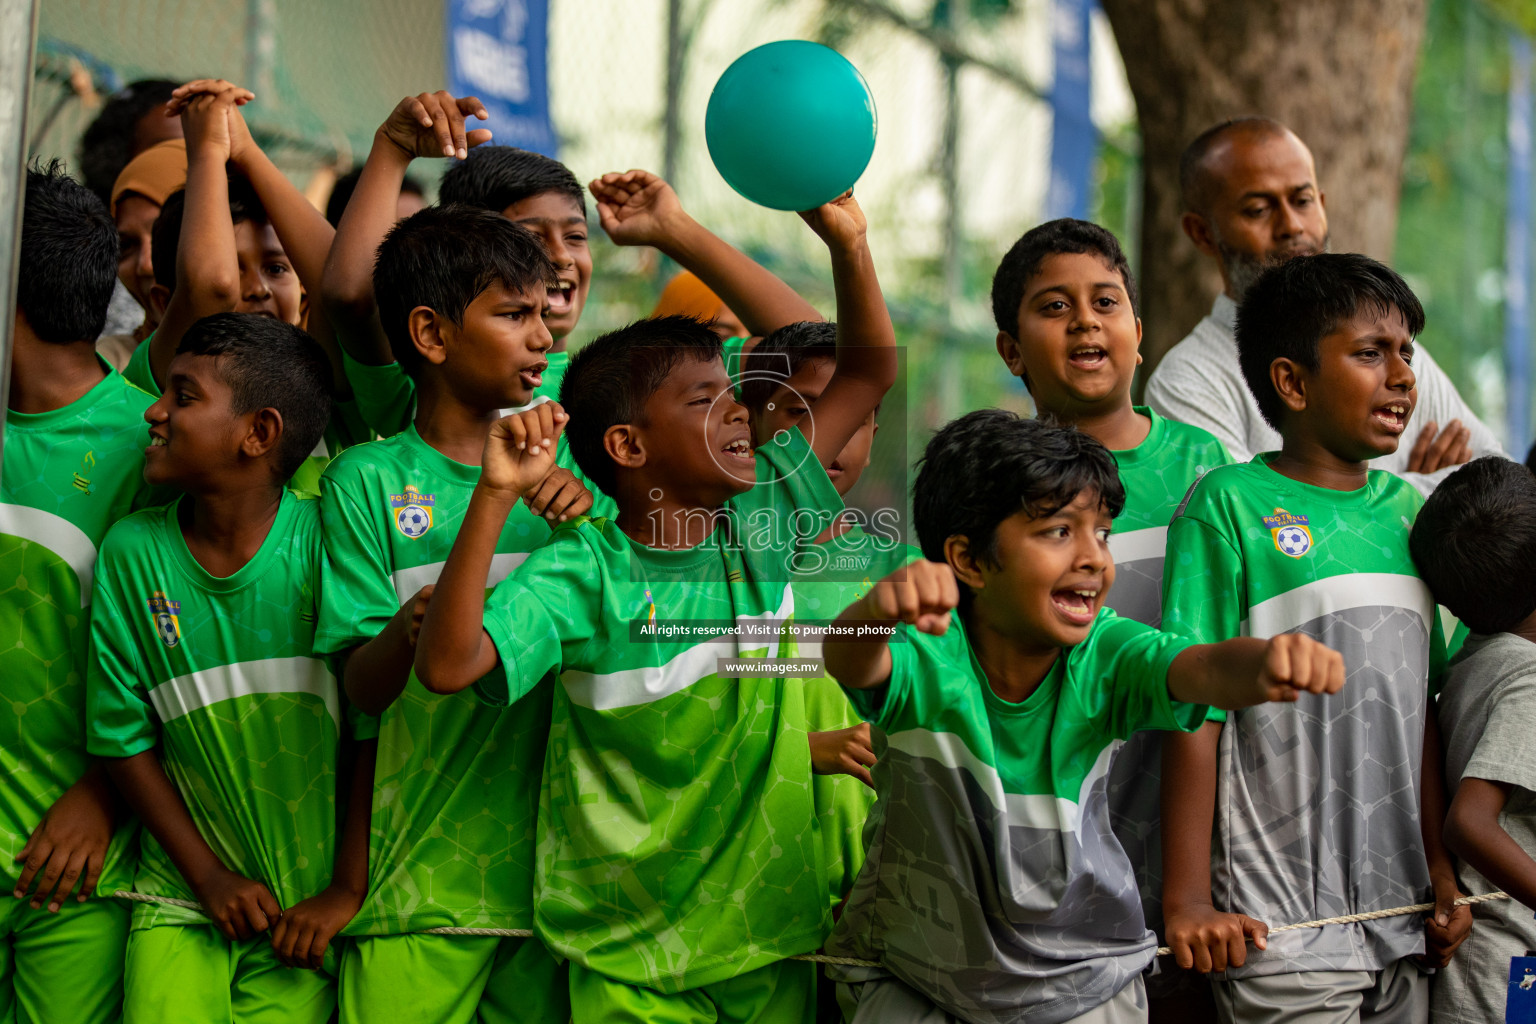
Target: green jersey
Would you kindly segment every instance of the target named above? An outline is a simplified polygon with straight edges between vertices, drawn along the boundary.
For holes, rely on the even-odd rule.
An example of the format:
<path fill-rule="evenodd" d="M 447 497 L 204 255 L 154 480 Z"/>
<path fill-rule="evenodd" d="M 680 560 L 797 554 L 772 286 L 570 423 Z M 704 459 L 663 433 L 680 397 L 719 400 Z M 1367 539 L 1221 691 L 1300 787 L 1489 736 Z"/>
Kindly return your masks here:
<path fill-rule="evenodd" d="M 222 578 L 209 575 L 188 550 L 178 518 L 183 501 L 133 514 L 108 531 L 97 566 L 91 622 L 91 660 L 87 682 L 89 752 L 98 757 L 125 758 L 155 748 L 202 836 L 226 868 L 264 884 L 284 909 L 318 892 L 330 882 L 336 826 L 336 765 L 341 711 L 338 685 L 326 661 L 312 656 L 321 552 L 319 504 L 284 492 L 276 518 L 256 555 L 234 575 Z M 145 832 L 134 891 L 186 900 L 195 896 L 159 843 Z M 207 924 L 195 911 L 162 904 L 140 904 L 134 915 L 135 929 L 162 924 Z"/>
<path fill-rule="evenodd" d="M 1424 500 L 1410 483 L 1383 471 L 1370 471 L 1364 488 L 1343 492 L 1293 481 L 1270 468 L 1267 454 L 1250 462 L 1217 469 L 1201 480 L 1170 527 L 1164 609 L 1166 626 L 1202 641 L 1297 632 L 1313 637 L 1343 654 L 1347 676 L 1341 693 L 1230 711 L 1220 741 L 1212 885 L 1216 909 L 1237 912 L 1277 925 L 1372 911 L 1428 901 L 1432 895 L 1420 824 L 1420 771 L 1430 684 L 1444 667 L 1444 645 L 1433 598 L 1417 574 L 1408 549 L 1409 528 Z M 1267 950 L 1251 950 L 1245 966 L 1228 971 L 1238 977 L 1296 972 L 1377 970 L 1423 949 L 1423 921 L 1412 915 L 1274 935 Z"/>
<path fill-rule="evenodd" d="M 893 667 L 887 686 L 847 692 L 874 725 L 878 798 L 867 831 L 868 857 L 826 950 L 836 955 L 875 960 L 948 1013 L 971 1022 L 1070 1021 L 1108 1001 L 1151 963 L 1157 942 L 1144 923 L 1133 868 L 1110 830 L 1106 783 L 1113 753 L 1137 729 L 1197 729 L 1207 709 L 1172 701 L 1167 686 L 1168 667 L 1191 643 L 1104 610 L 1083 642 L 1062 652 L 1035 691 L 1019 704 L 1001 700 L 985 678 L 958 616 L 939 638 L 909 630 L 890 645 Z"/>
<path fill-rule="evenodd" d="M 758 485 L 727 503 L 710 538 L 692 549 L 653 549 L 630 541 L 611 521 L 584 519 L 562 526 L 488 600 L 483 624 L 499 651 L 505 678 L 481 680 L 481 694 L 491 701 L 515 701 L 553 670 L 558 674 L 539 814 L 534 926 L 550 949 L 612 979 L 672 992 L 711 984 L 819 946 L 829 917 L 800 682 L 755 675 L 733 659 L 790 654 L 794 647 L 785 627 L 794 614 L 793 567 L 842 504 L 800 431 L 792 429 L 758 450 Z"/>
<path fill-rule="evenodd" d="M 0 726 L 0 877 L 12 888 L 22 868 L 14 859 L 51 805 L 83 775 L 89 763 L 84 741 L 86 656 L 93 574 L 98 547 L 112 524 L 132 511 L 147 495 L 141 468 L 148 435 L 143 413 L 153 399 L 109 368 L 102 382 L 65 408 L 34 414 L 9 412 L 5 422 L 4 461 L 0 473 L 0 628 L 0 691 L 11 710 Z M 131 882 L 131 868 L 123 854 L 131 844 L 131 830 L 121 829 L 115 838 L 98 888 L 108 893 Z"/>
<path fill-rule="evenodd" d="M 368 897 L 348 928 L 349 935 L 393 934 L 443 926 L 525 928 L 531 926 L 536 812 L 552 697 L 547 686 L 511 708 L 493 711 L 481 706 L 472 692 L 443 697 L 427 691 L 412 673 L 402 693 L 373 725 L 379 740 L 371 821 Z M 413 425 L 393 437 L 348 450 L 326 472 L 322 500 L 326 550 L 317 651 L 340 653 L 371 640 L 421 587 L 437 582 L 480 475 L 480 468 L 455 462 L 424 442 Z M 500 536 L 487 585 L 498 583 L 551 535 L 546 522 L 518 502 Z"/>

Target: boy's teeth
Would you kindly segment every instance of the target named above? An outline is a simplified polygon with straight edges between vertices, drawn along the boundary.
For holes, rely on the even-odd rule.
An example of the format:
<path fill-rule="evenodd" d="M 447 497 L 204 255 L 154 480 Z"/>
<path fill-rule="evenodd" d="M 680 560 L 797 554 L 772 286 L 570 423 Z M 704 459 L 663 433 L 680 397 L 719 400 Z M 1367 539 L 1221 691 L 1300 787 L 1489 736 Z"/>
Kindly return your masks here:
<path fill-rule="evenodd" d="M 1077 590 L 1072 592 L 1085 598 L 1092 598 L 1097 596 L 1098 592 L 1097 590 Z"/>

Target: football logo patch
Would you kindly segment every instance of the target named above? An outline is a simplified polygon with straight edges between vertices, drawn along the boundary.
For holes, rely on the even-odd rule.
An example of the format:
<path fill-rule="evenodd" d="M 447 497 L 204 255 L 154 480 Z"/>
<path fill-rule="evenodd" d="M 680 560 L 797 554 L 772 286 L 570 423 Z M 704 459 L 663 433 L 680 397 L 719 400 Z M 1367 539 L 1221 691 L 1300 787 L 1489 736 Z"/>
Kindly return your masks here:
<path fill-rule="evenodd" d="M 1289 513 L 1282 509 L 1275 508 L 1275 515 L 1262 518 L 1264 525 L 1270 529 L 1275 546 L 1281 553 L 1293 558 L 1300 558 L 1308 553 L 1313 544 L 1308 517 Z"/>
<path fill-rule="evenodd" d="M 181 640 L 179 628 L 179 601 L 171 600 L 161 591 L 156 591 L 148 600 L 156 634 L 167 648 L 175 648 Z"/>
<path fill-rule="evenodd" d="M 435 501 L 435 495 L 423 494 L 412 485 L 408 485 L 402 494 L 389 495 L 389 500 L 394 513 L 394 519 L 397 529 L 409 539 L 418 539 L 430 530 L 433 524 L 433 508 Z"/>

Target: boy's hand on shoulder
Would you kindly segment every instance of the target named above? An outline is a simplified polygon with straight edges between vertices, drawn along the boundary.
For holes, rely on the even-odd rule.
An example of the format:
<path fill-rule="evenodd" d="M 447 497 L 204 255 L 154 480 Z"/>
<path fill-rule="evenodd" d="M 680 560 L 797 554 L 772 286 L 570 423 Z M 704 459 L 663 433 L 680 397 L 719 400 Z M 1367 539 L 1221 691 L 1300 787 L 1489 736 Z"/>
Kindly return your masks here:
<path fill-rule="evenodd" d="M 193 887 L 199 903 L 215 926 L 230 940 L 243 940 L 268 929 L 282 917 L 282 910 L 266 886 L 221 866 Z"/>
<path fill-rule="evenodd" d="M 1165 905 L 1165 936 L 1179 967 L 1206 973 L 1242 966 L 1246 959 L 1246 943 L 1250 938 L 1259 950 L 1267 949 L 1268 926 L 1245 915 L 1217 912 L 1208 902 L 1193 906 L 1178 908 Z"/>
<path fill-rule="evenodd" d="M 363 903 L 363 894 L 334 886 L 329 886 L 318 894 L 300 902 L 284 914 L 273 929 L 271 939 L 273 951 L 285 966 L 311 970 L 321 970 L 327 949 L 335 935 L 353 919 Z"/>
<path fill-rule="evenodd" d="M 556 466 L 547 476 L 523 494 L 523 499 L 530 511 L 545 518 L 551 525 L 588 513 L 594 502 L 593 495 L 575 474 L 563 467 Z"/>
<path fill-rule="evenodd" d="M 489 141 L 492 136 L 491 130 L 482 128 L 466 130 L 466 120 L 471 117 L 486 121 L 489 115 L 477 97 L 454 97 L 445 90 L 403 98 L 377 131 L 379 135 L 395 145 L 409 157 L 466 159 L 468 149 Z"/>
<path fill-rule="evenodd" d="M 427 584 L 403 604 L 397 613 L 406 632 L 407 642 L 412 649 L 416 646 L 421 626 L 429 603 L 435 588 L 435 584 Z"/>
<path fill-rule="evenodd" d="M 892 573 L 878 582 L 859 602 L 860 616 L 865 619 L 903 622 L 932 635 L 944 635 L 950 624 L 951 612 L 958 604 L 958 586 L 953 572 L 947 564 L 918 560 Z"/>
<path fill-rule="evenodd" d="M 567 417 L 557 402 L 546 402 L 498 420 L 491 426 L 484 449 L 479 487 L 514 502 L 545 479 L 554 470 L 556 446 Z"/>
<path fill-rule="evenodd" d="M 1302 692 L 1317 694 L 1337 693 L 1345 683 L 1345 672 L 1342 654 L 1303 634 L 1288 633 L 1273 637 L 1267 642 L 1257 685 L 1264 695 L 1260 700 L 1278 702 L 1294 702 Z"/>
<path fill-rule="evenodd" d="M 596 201 L 601 226 L 615 244 L 623 246 L 646 245 L 661 247 L 676 236 L 678 227 L 687 216 L 674 190 L 665 180 L 649 171 L 635 169 L 625 172 L 611 172 L 591 182 L 588 187 Z"/>
<path fill-rule="evenodd" d="M 13 894 L 19 900 L 31 893 L 31 908 L 40 909 L 46 904 L 49 911 L 58 913 L 79 882 L 78 901 L 82 902 L 94 892 L 114 830 L 114 806 L 112 794 L 104 778 L 90 775 L 66 790 L 46 812 L 15 860 L 25 863 Z"/>
<path fill-rule="evenodd" d="M 1415 959 L 1426 968 L 1441 968 L 1447 966 L 1458 948 L 1469 935 L 1473 927 L 1473 917 L 1470 905 L 1456 905 L 1455 901 L 1465 895 L 1454 882 L 1454 877 L 1444 880 L 1436 879 L 1434 885 L 1435 910 L 1425 918 L 1425 954 Z"/>
<path fill-rule="evenodd" d="M 808 733 L 813 772 L 821 775 L 844 774 L 856 778 L 872 789 L 874 788 L 870 768 L 876 763 L 868 722 L 840 730 Z"/>
<path fill-rule="evenodd" d="M 802 211 L 798 214 L 831 249 L 851 250 L 864 243 L 867 230 L 866 219 L 851 189 L 834 200 L 812 210 Z"/>
<path fill-rule="evenodd" d="M 177 89 L 166 110 L 178 113 L 182 120 L 189 158 L 202 157 L 222 162 L 231 159 L 233 144 L 229 115 L 234 108 L 255 98 L 252 92 L 223 80 L 204 79 L 185 84 Z"/>

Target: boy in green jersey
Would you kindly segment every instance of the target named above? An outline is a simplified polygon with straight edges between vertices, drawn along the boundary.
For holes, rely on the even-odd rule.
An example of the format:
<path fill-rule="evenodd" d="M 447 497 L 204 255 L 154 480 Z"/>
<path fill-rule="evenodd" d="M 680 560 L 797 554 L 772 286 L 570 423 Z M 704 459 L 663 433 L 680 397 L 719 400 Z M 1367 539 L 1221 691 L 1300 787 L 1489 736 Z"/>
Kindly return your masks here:
<path fill-rule="evenodd" d="M 1398 477 L 1368 468 L 1368 461 L 1395 450 L 1416 404 L 1413 341 L 1425 322 L 1421 304 L 1397 273 L 1365 256 L 1324 254 L 1297 257 L 1269 270 L 1250 288 L 1238 313 L 1237 337 L 1243 374 L 1265 418 L 1283 436 L 1282 450 L 1212 471 L 1197 484 L 1169 529 L 1164 625 L 1203 641 L 1297 633 L 1316 637 L 1343 653 L 1350 681 L 1344 696 L 1327 702 L 1305 697 L 1292 707 L 1245 709 L 1190 736 L 1170 739 L 1165 751 L 1165 907 L 1169 940 L 1181 966 L 1227 972 L 1212 985 L 1224 1021 L 1423 1021 L 1428 1006 L 1428 980 L 1420 966 L 1443 967 L 1470 926 L 1470 910 L 1452 906 L 1459 894 L 1453 864 L 1439 837 L 1446 810 L 1439 741 L 1429 695 L 1445 664 L 1436 603 L 1409 558 L 1409 528 L 1422 503 L 1418 490 Z M 1432 901 L 1434 913 L 1288 932 L 1256 952 L 1245 951 L 1243 939 L 1275 926 Z"/>
<path fill-rule="evenodd" d="M 527 929 L 532 923 L 535 816 L 550 715 L 548 688 L 509 709 L 486 714 L 471 694 L 430 694 L 410 673 L 414 633 L 476 485 L 486 433 L 506 407 L 527 406 L 539 388 L 553 342 L 543 316 L 556 270 L 536 236 L 495 213 L 460 205 L 424 209 L 391 229 L 379 251 L 375 274 L 381 319 L 399 363 L 416 382 L 415 422 L 394 437 L 349 449 L 326 471 L 321 502 L 327 555 L 316 650 L 345 659 L 341 677 L 349 695 L 373 719 L 357 773 L 371 779 L 372 828 L 362 820 L 364 864 L 338 871 L 338 881 L 359 876 L 364 883 L 322 923 L 317 937 L 327 940 L 350 921 L 339 981 L 343 1022 L 404 1019 L 425 1024 L 562 1020 L 568 1015 L 565 972 L 536 939 L 419 935 L 435 927 Z M 482 590 L 496 584 L 550 536 L 551 524 L 588 512 L 593 500 L 569 472 L 559 467 L 530 490 L 502 530 Z"/>
<path fill-rule="evenodd" d="M 1167 526 L 1191 485 L 1207 470 L 1231 461 L 1219 441 L 1205 430 L 1166 419 L 1130 399 L 1142 333 L 1135 281 L 1117 238 L 1099 225 L 1066 217 L 1043 224 L 1024 234 L 1001 260 L 992 285 L 992 306 L 998 329 L 996 346 L 1007 367 L 1027 386 L 1040 416 L 1077 427 L 1112 450 L 1127 498 L 1109 543 L 1116 562 L 1116 590 L 1106 604 L 1122 616 L 1159 627 Z M 1163 930 L 1161 906 L 1160 779 L 1162 732 L 1142 731 L 1131 737 L 1116 757 L 1109 783 L 1110 812 L 1116 835 L 1136 871 L 1148 927 L 1160 935 Z M 1159 973 L 1149 981 L 1148 991 L 1156 1009 L 1179 988 L 1179 975 Z"/>
<path fill-rule="evenodd" d="M 135 903 L 124 971 L 126 1022 L 325 1022 L 336 1004 L 331 978 L 321 973 L 291 970 L 278 961 L 285 914 L 324 888 L 333 855 L 341 707 L 339 690 L 328 663 L 312 654 L 322 550 L 318 504 L 295 496 L 282 486 L 320 437 L 330 411 L 330 369 L 321 348 L 296 327 L 268 317 L 228 313 L 203 319 L 186 332 L 169 369 L 167 392 L 146 411 L 151 437 L 144 468 L 146 481 L 185 492 L 169 506 L 141 511 L 119 522 L 104 539 L 94 581 L 86 738 L 145 827 L 134 891 L 150 899 Z M 195 901 L 197 910 L 166 901 Z"/>
<path fill-rule="evenodd" d="M 375 250 L 395 219 L 396 204 L 409 163 L 416 158 L 455 159 L 441 180 L 439 202 L 459 203 L 495 212 L 533 232 L 543 243 L 558 272 L 548 291 L 547 325 L 555 342 L 538 396 L 556 396 L 569 359 L 567 343 L 585 309 L 593 268 L 588 239 L 586 195 L 572 172 L 557 160 L 509 146 L 487 145 L 492 132 L 471 125 L 487 116 L 478 99 L 438 92 L 403 98 L 378 130 L 359 182 L 340 224 L 325 270 L 324 302 L 344 348 L 346 367 L 369 425 L 384 437 L 400 432 L 410 422 L 415 384 L 399 365 L 377 321 L 371 272 Z M 620 245 L 654 245 L 708 282 L 759 335 L 796 320 L 819 319 L 818 314 L 785 284 L 686 216 L 669 185 L 646 171 L 607 175 L 591 184 L 605 231 Z"/>
<path fill-rule="evenodd" d="M 96 356 L 95 339 L 101 333 L 114 283 L 116 232 L 100 200 L 53 165 L 28 171 L 19 251 L 13 350 L 0 486 L 0 646 L 0 690 L 12 710 L 0 731 L 0 868 L 15 897 L 0 920 L 0 1020 L 100 1024 L 120 1019 L 123 952 L 128 922 L 127 907 L 106 897 L 132 879 L 125 847 L 131 839 L 102 769 L 89 758 L 84 744 L 86 652 L 92 573 L 97 547 L 112 524 L 143 501 L 142 452 L 147 440 L 143 412 L 152 400 Z"/>
<path fill-rule="evenodd" d="M 831 249 L 839 312 L 838 366 L 810 422 L 753 449 L 746 409 L 735 402 L 716 336 L 705 324 L 679 316 L 640 321 L 592 342 L 573 358 L 558 406 L 546 404 L 497 423 L 487 442 L 482 476 L 422 624 L 415 669 L 429 689 L 452 693 L 474 685 L 493 704 L 523 699 L 550 672 L 558 673 L 539 810 L 534 919 L 539 936 L 570 963 L 571 1010 L 576 1023 L 617 1020 L 800 1022 L 811 1017 L 814 997 L 811 964 L 784 961 L 819 945 L 829 919 L 800 687 L 740 659 L 790 652 L 784 624 L 794 615 L 793 568 L 843 506 L 824 470 L 882 399 L 896 375 L 894 339 L 865 237 L 864 217 L 850 195 L 803 215 Z M 567 412 L 571 448 L 580 467 L 620 506 L 616 519 L 567 522 L 486 600 L 482 584 L 516 495 L 547 472 Z"/>
<path fill-rule="evenodd" d="M 1137 729 L 1196 729 L 1211 703 L 1232 707 L 1337 691 L 1344 682 L 1339 655 L 1302 636 L 1200 645 L 1118 616 L 1104 605 L 1117 575 L 1107 538 L 1126 499 L 1110 452 L 1084 433 L 997 410 L 971 413 L 941 430 L 927 448 L 914 489 L 914 523 L 926 558 L 891 574 L 840 616 L 825 644 L 827 668 L 875 726 L 877 802 L 867 829 L 867 859 L 827 948 L 836 955 L 878 960 L 882 968 L 828 968 L 848 983 L 839 993 L 855 1024 L 938 1024 L 951 1021 L 1110 1024 L 1147 1020 L 1141 974 L 1152 960 L 1156 939 L 1144 923 L 1134 872 L 1109 827 L 1106 780 L 1114 750 Z"/>

